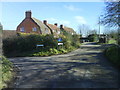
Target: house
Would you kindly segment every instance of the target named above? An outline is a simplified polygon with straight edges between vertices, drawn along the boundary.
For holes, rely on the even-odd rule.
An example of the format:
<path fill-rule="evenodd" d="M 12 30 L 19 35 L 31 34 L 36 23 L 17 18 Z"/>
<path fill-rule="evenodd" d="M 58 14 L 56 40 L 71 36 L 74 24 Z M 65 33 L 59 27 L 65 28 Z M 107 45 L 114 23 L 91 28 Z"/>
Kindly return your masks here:
<path fill-rule="evenodd" d="M 65 31 L 73 35 L 74 34 L 76 34 L 74 30 L 73 29 L 68 27 L 64 27 L 64 29 L 62 24 L 61 26 L 60 24 L 60 27 L 58 27 L 57 23 L 53 24 L 55 25 L 47 23 L 47 20 L 44 20 L 43 22 L 33 17 L 32 16 L 32 12 L 30 11 L 26 11 L 25 14 L 25 18 L 17 27 L 17 28 L 16 32 L 19 33 L 19 32 L 24 33 L 30 33 L 45 34 L 52 34 L 56 37 L 58 37 L 60 33 L 61 35 L 62 33 L 61 29 L 62 27 Z"/>
<path fill-rule="evenodd" d="M 45 25 L 42 23 L 43 22 L 33 17 L 32 16 L 32 12 L 30 11 L 26 11 L 25 14 L 26 17 L 25 18 L 17 27 L 17 28 L 16 32 L 19 33 L 17 32 L 26 33 L 31 33 L 44 34 L 51 34 L 51 32 L 49 28 Z"/>
<path fill-rule="evenodd" d="M 73 35 L 77 33 L 72 29 L 72 28 L 61 25 L 60 26 L 60 30 L 64 30 L 69 33 Z"/>
<path fill-rule="evenodd" d="M 47 20 L 44 20 L 43 23 L 51 30 L 51 34 L 52 34 L 56 37 L 58 37 L 59 34 L 61 34 L 60 29 L 57 25 L 57 23 L 53 24 L 55 25 L 47 23 Z"/>

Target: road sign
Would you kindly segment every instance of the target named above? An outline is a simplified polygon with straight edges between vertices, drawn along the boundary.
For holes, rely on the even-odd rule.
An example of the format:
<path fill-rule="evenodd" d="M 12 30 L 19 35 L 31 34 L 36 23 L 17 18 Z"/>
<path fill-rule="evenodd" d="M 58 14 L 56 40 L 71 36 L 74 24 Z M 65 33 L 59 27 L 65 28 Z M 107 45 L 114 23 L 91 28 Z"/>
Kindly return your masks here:
<path fill-rule="evenodd" d="M 58 43 L 58 45 L 63 45 L 63 43 Z"/>
<path fill-rule="evenodd" d="M 42 44 L 38 44 L 35 46 L 40 47 L 45 46 Z"/>
<path fill-rule="evenodd" d="M 58 42 L 61 42 L 62 40 L 62 38 L 58 38 Z"/>

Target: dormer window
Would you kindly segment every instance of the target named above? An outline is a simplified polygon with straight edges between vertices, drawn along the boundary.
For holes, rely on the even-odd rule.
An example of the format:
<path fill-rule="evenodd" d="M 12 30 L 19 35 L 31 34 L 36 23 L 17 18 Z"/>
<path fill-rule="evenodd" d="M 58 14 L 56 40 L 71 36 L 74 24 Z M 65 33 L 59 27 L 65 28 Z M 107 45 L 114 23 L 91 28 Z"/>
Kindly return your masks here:
<path fill-rule="evenodd" d="M 47 28 L 45 28 L 45 32 L 46 34 L 49 33 Z"/>
<path fill-rule="evenodd" d="M 35 27 L 31 29 L 33 30 L 32 31 L 36 32 L 37 30 L 37 28 Z"/>
<path fill-rule="evenodd" d="M 21 27 L 20 30 L 22 32 L 26 31 L 25 30 L 24 27 Z"/>
<path fill-rule="evenodd" d="M 55 30 L 52 31 L 55 32 Z"/>
<path fill-rule="evenodd" d="M 59 34 L 60 34 L 60 31 L 56 32 Z"/>

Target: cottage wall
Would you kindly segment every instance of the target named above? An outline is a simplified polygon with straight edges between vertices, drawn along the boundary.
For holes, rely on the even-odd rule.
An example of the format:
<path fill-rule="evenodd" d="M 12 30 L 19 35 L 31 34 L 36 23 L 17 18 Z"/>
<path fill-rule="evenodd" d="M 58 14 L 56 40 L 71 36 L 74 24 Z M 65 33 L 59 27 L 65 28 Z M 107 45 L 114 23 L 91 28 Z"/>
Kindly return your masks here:
<path fill-rule="evenodd" d="M 21 32 L 20 29 L 20 28 L 24 27 L 24 30 L 26 30 L 22 33 L 41 33 L 40 30 L 39 26 L 30 18 L 26 18 L 23 20 L 24 21 L 20 23 L 22 24 L 18 25 L 17 30 L 17 32 Z M 37 31 L 33 31 L 34 26 L 35 27 L 37 28 Z"/>

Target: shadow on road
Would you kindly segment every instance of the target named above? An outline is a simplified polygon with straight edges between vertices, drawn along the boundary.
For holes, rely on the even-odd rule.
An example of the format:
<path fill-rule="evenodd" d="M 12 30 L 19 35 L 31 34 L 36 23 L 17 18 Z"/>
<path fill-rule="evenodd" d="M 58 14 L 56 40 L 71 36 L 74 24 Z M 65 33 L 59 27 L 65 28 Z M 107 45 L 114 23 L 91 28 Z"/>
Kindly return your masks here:
<path fill-rule="evenodd" d="M 18 74 L 14 87 L 17 88 L 26 88 L 24 87 L 31 88 L 118 88 L 119 86 L 118 75 L 118 71 L 111 66 L 111 65 L 104 56 L 102 52 L 101 51 L 101 46 L 99 45 L 89 43 L 84 45 L 83 45 L 77 50 L 68 54 L 62 55 L 53 56 L 47 57 L 32 57 L 14 58 L 9 59 L 14 62 L 15 65 L 18 65 L 19 69 L 20 67 L 20 71 Z"/>

